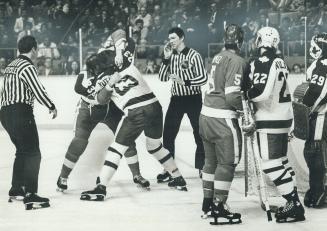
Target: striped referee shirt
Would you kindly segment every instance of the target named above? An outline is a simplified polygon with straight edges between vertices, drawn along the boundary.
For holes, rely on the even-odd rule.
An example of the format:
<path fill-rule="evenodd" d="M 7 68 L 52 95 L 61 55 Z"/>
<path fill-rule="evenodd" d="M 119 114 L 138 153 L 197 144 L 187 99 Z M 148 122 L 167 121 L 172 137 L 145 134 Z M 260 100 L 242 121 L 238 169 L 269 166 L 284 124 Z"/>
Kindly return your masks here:
<path fill-rule="evenodd" d="M 207 83 L 208 78 L 207 73 L 205 69 L 201 55 L 198 52 L 191 48 L 186 47 L 178 54 L 175 50 L 169 60 L 164 58 L 159 71 L 159 79 L 162 81 L 169 81 L 169 74 L 175 74 L 184 79 L 185 85 L 181 85 L 173 81 L 171 92 L 173 96 L 183 96 L 190 95 L 201 94 L 201 86 Z"/>
<path fill-rule="evenodd" d="M 31 60 L 27 57 L 23 55 L 20 55 L 14 60 L 5 68 L 3 82 L 0 92 L 1 102 L 1 107 L 10 105 L 18 103 L 22 103 L 34 106 L 34 99 L 36 98 L 41 104 L 46 106 L 51 110 L 55 109 L 55 106 L 49 97 L 44 87 L 39 80 L 37 75 L 37 71 Z"/>

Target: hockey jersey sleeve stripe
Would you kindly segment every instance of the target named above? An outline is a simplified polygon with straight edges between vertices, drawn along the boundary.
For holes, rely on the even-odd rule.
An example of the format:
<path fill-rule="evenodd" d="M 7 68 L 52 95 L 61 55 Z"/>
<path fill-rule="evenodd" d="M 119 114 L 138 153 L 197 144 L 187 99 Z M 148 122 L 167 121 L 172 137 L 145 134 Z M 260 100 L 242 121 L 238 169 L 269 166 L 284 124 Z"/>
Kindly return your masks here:
<path fill-rule="evenodd" d="M 125 109 L 125 108 L 138 103 L 152 99 L 156 98 L 154 94 L 152 93 L 148 93 L 150 94 L 147 94 L 137 97 L 131 99 L 124 105 L 123 109 Z"/>
<path fill-rule="evenodd" d="M 230 87 L 226 87 L 225 90 L 225 95 L 228 94 L 235 92 L 240 92 L 241 89 L 240 86 L 228 86 Z"/>
<path fill-rule="evenodd" d="M 256 121 L 256 127 L 257 129 L 270 128 L 277 128 L 275 129 L 283 128 L 287 128 L 291 127 L 293 119 L 288 119 L 290 120 L 272 120 L 260 121 Z"/>

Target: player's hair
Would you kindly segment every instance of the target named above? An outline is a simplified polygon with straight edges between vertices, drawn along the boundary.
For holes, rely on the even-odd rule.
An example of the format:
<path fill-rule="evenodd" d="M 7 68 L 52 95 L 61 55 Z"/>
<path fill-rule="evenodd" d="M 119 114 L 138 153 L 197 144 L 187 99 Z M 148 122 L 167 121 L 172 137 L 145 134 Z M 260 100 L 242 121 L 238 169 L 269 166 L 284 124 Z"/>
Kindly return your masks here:
<path fill-rule="evenodd" d="M 32 36 L 28 35 L 23 37 L 18 41 L 18 50 L 20 54 L 29 53 L 33 48 L 37 49 L 37 42 L 35 38 Z"/>
<path fill-rule="evenodd" d="M 185 39 L 185 36 L 184 31 L 180 28 L 178 27 L 174 27 L 170 29 L 168 33 L 169 34 L 176 33 L 179 38 L 180 38 L 184 37 Z"/>

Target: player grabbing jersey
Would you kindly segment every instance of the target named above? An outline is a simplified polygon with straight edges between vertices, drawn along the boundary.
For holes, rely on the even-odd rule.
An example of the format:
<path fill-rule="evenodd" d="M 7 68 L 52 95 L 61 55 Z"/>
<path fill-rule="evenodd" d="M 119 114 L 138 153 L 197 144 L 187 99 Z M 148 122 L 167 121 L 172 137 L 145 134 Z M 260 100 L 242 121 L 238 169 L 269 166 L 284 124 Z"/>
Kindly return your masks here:
<path fill-rule="evenodd" d="M 114 143 L 109 147 L 109 151 L 106 156 L 104 164 L 99 176 L 100 181 L 97 185 L 94 190 L 84 192 L 80 195 L 82 200 L 104 200 L 106 193 L 106 186 L 113 176 L 117 169 L 121 158 L 127 150 L 129 146 L 133 144 L 139 135 L 144 132 L 146 139 L 146 145 L 148 152 L 154 156 L 173 177 L 173 180 L 167 185 L 182 190 L 186 190 L 186 183 L 178 169 L 169 151 L 163 148 L 161 141 L 162 133 L 162 120 L 163 118 L 161 106 L 156 97 L 150 89 L 137 68 L 133 65 L 118 73 L 116 68 L 114 59 L 115 55 L 114 51 L 106 50 L 106 60 L 105 60 L 107 68 L 105 72 L 109 75 L 107 86 L 100 91 L 97 96 L 97 100 L 101 103 L 105 103 L 109 97 L 125 114 L 123 120 L 116 133 Z"/>
<path fill-rule="evenodd" d="M 255 111 L 254 115 L 260 153 L 262 160 L 263 171 L 275 185 L 280 193 L 287 201 L 284 207 L 280 207 L 275 215 L 277 222 L 292 222 L 305 220 L 304 209 L 300 202 L 294 181 L 295 179 L 295 173 L 289 165 L 287 157 L 288 141 L 288 133 L 291 127 L 293 119 L 293 113 L 291 99 L 287 82 L 288 70 L 286 65 L 283 59 L 277 57 L 276 52 L 280 40 L 278 32 L 275 28 L 269 27 L 263 27 L 257 33 L 256 46 L 260 55 L 249 64 L 249 73 L 245 77 L 245 85 L 250 88 L 246 91 L 248 99 L 254 104 Z"/>
<path fill-rule="evenodd" d="M 105 123 L 114 134 L 123 115 L 123 112 L 111 101 L 105 105 L 100 105 L 95 98 L 95 92 L 99 89 L 105 86 L 104 79 L 106 75 L 98 73 L 100 69 L 98 57 L 95 53 L 86 60 L 87 71 L 81 71 L 77 78 L 75 86 L 75 91 L 81 95 L 77 110 L 78 110 L 74 132 L 74 137 L 69 146 L 65 156 L 60 175 L 57 182 L 58 190 L 61 191 L 67 190 L 67 180 L 70 174 L 80 157 L 86 149 L 88 142 L 91 133 L 98 123 Z M 125 157 L 133 176 L 133 181 L 139 186 L 147 189 L 150 185 L 149 181 L 143 178 L 140 172 L 138 158 L 136 148 L 134 142 L 125 154 Z M 128 67 L 131 64 L 132 60 L 129 54 L 133 54 L 135 48 L 134 43 L 130 42 L 127 47 L 124 47 L 124 68 Z M 111 35 L 117 40 L 121 39 L 124 35 L 119 29 Z M 115 50 L 113 45 L 107 49 Z"/>

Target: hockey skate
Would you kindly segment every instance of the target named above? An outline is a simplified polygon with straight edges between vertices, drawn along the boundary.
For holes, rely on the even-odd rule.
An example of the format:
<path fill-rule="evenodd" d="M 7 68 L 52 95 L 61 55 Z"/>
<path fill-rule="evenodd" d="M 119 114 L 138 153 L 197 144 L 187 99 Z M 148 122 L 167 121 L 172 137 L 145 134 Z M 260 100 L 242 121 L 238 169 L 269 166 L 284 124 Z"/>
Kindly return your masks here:
<path fill-rule="evenodd" d="M 136 187 L 139 187 L 146 190 L 150 190 L 150 182 L 144 178 L 140 175 L 137 175 L 133 177 L 133 179 L 134 183 L 138 186 Z"/>
<path fill-rule="evenodd" d="M 172 178 L 172 179 L 169 183 L 168 181 L 168 186 L 172 188 L 176 188 L 178 190 L 183 191 L 187 191 L 186 183 L 183 177 L 182 176 L 178 176 L 180 177 Z"/>
<path fill-rule="evenodd" d="M 305 219 L 304 213 L 304 209 L 300 201 L 298 200 L 294 200 L 286 202 L 286 205 L 282 207 L 280 207 L 275 215 L 276 221 L 278 223 L 287 223 L 300 221 L 304 221 Z"/>
<path fill-rule="evenodd" d="M 35 193 L 27 193 L 23 201 L 25 205 L 25 209 L 27 210 L 38 209 L 50 207 L 49 200 L 48 198 L 41 197 L 39 196 Z"/>
<path fill-rule="evenodd" d="M 11 187 L 11 190 L 10 188 L 8 195 L 9 193 L 9 197 L 8 202 L 13 202 L 14 200 L 21 201 L 24 199 L 25 193 L 22 187 L 16 188 Z"/>
<path fill-rule="evenodd" d="M 163 171 L 163 172 L 157 175 L 157 183 L 166 183 L 172 180 L 172 178 L 169 172 L 167 171 Z"/>
<path fill-rule="evenodd" d="M 67 185 L 67 178 L 64 178 L 60 176 L 59 177 L 57 181 L 57 191 L 60 192 L 65 192 L 63 191 L 67 190 L 68 186 Z"/>
<path fill-rule="evenodd" d="M 211 214 L 214 219 L 214 222 L 210 222 L 211 225 L 215 225 L 234 224 L 238 224 L 242 222 L 241 219 L 241 214 L 239 213 L 233 213 L 229 211 L 229 209 L 225 203 L 221 202 L 216 202 L 218 203 L 213 203 L 212 209 L 212 213 Z M 223 221 L 218 221 L 221 220 Z"/>
<path fill-rule="evenodd" d="M 106 186 L 99 184 L 92 190 L 83 192 L 82 191 L 80 199 L 82 200 L 93 201 L 104 201 L 104 200 L 106 196 Z"/>
<path fill-rule="evenodd" d="M 211 210 L 212 210 L 213 199 L 211 198 L 203 198 L 202 208 L 203 214 L 201 216 L 202 220 L 203 219 L 211 218 L 212 216 Z"/>

